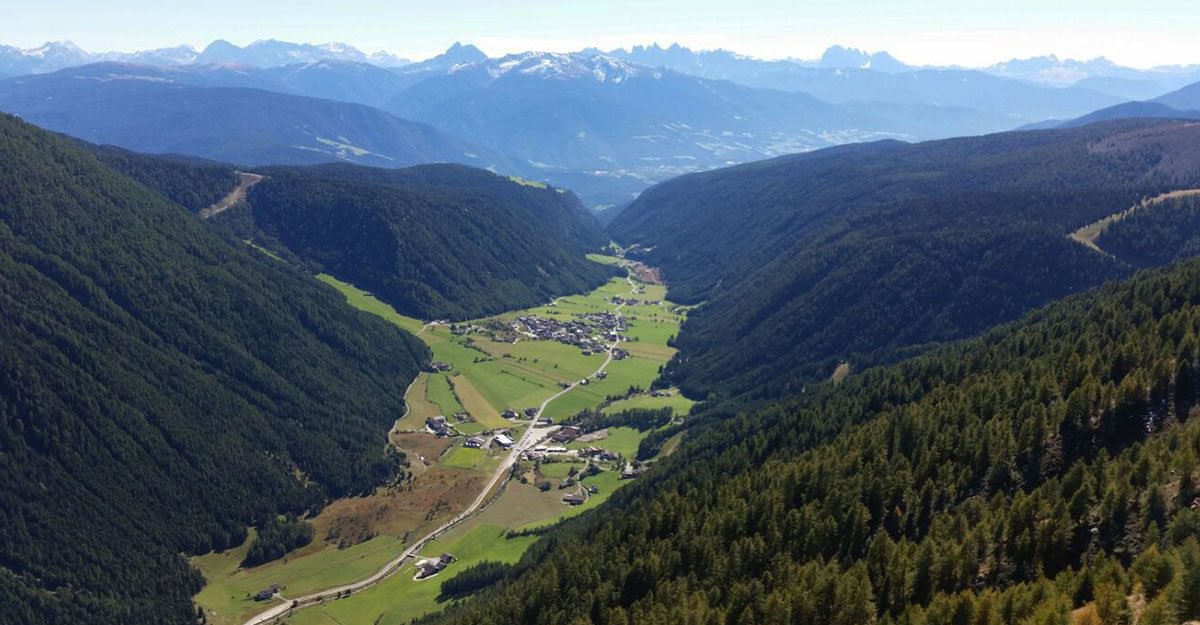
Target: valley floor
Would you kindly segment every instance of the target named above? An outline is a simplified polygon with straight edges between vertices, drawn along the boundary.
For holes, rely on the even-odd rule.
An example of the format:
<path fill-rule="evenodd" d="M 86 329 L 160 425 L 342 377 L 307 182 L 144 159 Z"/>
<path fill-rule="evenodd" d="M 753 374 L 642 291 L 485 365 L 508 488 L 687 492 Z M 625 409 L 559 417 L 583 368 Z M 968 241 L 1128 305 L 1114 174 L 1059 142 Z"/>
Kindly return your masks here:
<path fill-rule="evenodd" d="M 683 312 L 665 299 L 666 287 L 618 277 L 589 294 L 561 298 L 544 306 L 460 324 L 427 323 L 400 315 L 365 292 L 327 275 L 319 278 L 341 291 L 353 306 L 378 315 L 418 335 L 429 346 L 442 371 L 422 373 L 406 391 L 407 410 L 389 434 L 390 443 L 406 452 L 413 477 L 401 484 L 381 487 L 371 496 L 335 501 L 313 519 L 318 539 L 284 559 L 247 570 L 238 566 L 250 541 L 233 550 L 193 558 L 208 584 L 195 599 L 215 625 L 239 625 L 264 609 L 372 576 L 414 545 L 421 544 L 416 554 L 379 582 L 341 598 L 323 599 L 313 608 L 288 611 L 282 623 L 401 623 L 438 609 L 441 582 L 480 561 L 515 562 L 537 536 L 521 531 L 546 526 L 595 507 L 626 482 L 619 474 L 648 433 L 627 427 L 607 428 L 568 445 L 568 452 L 533 461 L 495 445 L 492 437 L 503 432 L 518 442 L 517 449 L 529 449 L 554 430 L 543 427 L 534 436 L 527 408 L 556 422 L 589 408 L 611 413 L 636 408 L 670 407 L 681 418 L 692 404 L 677 393 L 649 395 L 645 391 L 675 351 L 667 344 L 685 318 Z M 555 341 L 513 335 L 512 321 L 530 315 L 566 323 L 583 315 L 619 311 L 629 325 L 618 344 L 629 356 L 618 361 L 601 352 L 585 356 L 580 348 Z M 427 580 L 413 579 L 419 560 L 446 552 L 456 557 L 447 570 Z M 577 450 L 598 446 L 621 456 L 606 462 L 584 460 Z M 451 427 L 448 436 L 436 436 L 426 425 L 427 418 L 444 416 Z M 282 587 L 274 602 L 254 602 L 253 595 L 275 583 Z M 481 449 L 464 446 L 469 436 L 481 436 L 487 441 Z M 562 501 L 569 492 L 585 498 L 583 504 L 571 506 Z M 431 541 L 421 545 L 422 538 L 449 525 Z M 591 463 L 600 472 L 580 478 Z M 595 257 L 599 262 L 621 263 L 614 257 Z M 502 416 L 510 409 L 520 414 L 516 420 Z"/>

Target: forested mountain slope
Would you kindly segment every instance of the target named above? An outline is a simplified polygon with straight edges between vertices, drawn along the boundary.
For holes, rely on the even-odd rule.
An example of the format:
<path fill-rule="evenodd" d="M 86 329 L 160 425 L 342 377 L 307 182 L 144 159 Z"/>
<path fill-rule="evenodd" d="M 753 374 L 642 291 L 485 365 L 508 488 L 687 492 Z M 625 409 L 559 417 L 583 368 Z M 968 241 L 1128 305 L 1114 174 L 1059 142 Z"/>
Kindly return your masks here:
<path fill-rule="evenodd" d="M 972 335 L 1048 301 L 1130 273 L 1138 264 L 1099 254 L 1065 238 L 1069 232 L 1166 191 L 1200 186 L 1200 127 L 1179 122 L 1134 121 L 1065 130 L 1011 133 L 917 144 L 890 142 L 842 147 L 679 178 L 649 190 L 615 219 L 608 230 L 620 242 L 639 245 L 647 262 L 664 268 L 674 301 L 706 302 L 688 318 L 677 343 L 682 351 L 668 369 L 668 377 L 693 394 L 725 396 L 753 390 L 767 396 L 799 391 L 805 383 L 829 375 L 840 360 L 858 367 L 897 358 L 928 343 Z"/>
<path fill-rule="evenodd" d="M 370 291 L 405 314 L 428 319 L 463 319 L 541 304 L 557 296 L 591 290 L 612 276 L 612 268 L 584 259 L 584 250 L 600 248 L 606 241 L 591 215 L 587 214 L 573 195 L 553 188 L 529 186 L 485 171 L 451 165 L 430 165 L 397 172 L 357 167 L 271 168 L 259 170 L 268 177 L 250 190 L 248 201 L 254 227 L 315 267 Z"/>
<path fill-rule="evenodd" d="M 136 181 L 169 200 L 194 212 L 215 204 L 229 193 L 238 184 L 238 174 L 232 166 L 193 157 L 162 155 L 146 155 L 107 145 L 101 146 L 80 142 L 80 146 L 93 152 L 104 164 Z"/>
<path fill-rule="evenodd" d="M 432 621 L 461 625 L 553 625 L 589 622 L 599 625 L 828 623 L 832 624 L 1075 623 L 1169 625 L 1200 618 L 1200 460 L 1200 418 L 1195 417 L 1200 391 L 1200 261 L 1187 262 L 1066 300 L 982 337 L 833 384 L 823 384 L 772 408 L 713 418 L 698 427 L 676 452 L 603 506 L 547 534 L 525 557 L 507 581 Z"/>
<path fill-rule="evenodd" d="M 280 512 L 318 508 L 327 498 L 366 491 L 394 473 L 397 459 L 385 456 L 386 432 L 403 407 L 402 392 L 429 354 L 419 341 L 389 324 L 348 308 L 337 293 L 289 268 L 217 237 L 194 215 L 109 168 L 87 149 L 7 116 L 0 119 L 0 413 L 0 623 L 194 624 L 192 598 L 201 580 L 178 554 L 226 547 L 244 540 L 245 526 Z"/>

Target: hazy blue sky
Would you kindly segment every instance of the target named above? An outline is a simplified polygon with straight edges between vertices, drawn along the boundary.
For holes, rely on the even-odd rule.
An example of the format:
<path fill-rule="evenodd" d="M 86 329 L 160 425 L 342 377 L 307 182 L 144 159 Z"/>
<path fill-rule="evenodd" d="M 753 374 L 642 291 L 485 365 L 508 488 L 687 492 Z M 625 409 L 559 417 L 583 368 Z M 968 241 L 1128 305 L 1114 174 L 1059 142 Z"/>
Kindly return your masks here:
<path fill-rule="evenodd" d="M 492 55 L 529 49 L 567 51 L 591 45 L 607 48 L 641 43 L 678 41 L 696 48 L 723 47 L 759 57 L 816 57 L 826 46 L 837 43 L 874 50 L 886 49 L 909 63 L 981 65 L 1010 58 L 1052 53 L 1081 59 L 1101 55 L 1137 67 L 1170 63 L 1200 63 L 1200 0 L 900 0 L 896 1 L 716 0 L 675 1 L 659 0 L 442 0 L 377 2 L 369 0 L 310 2 L 302 0 L 0 0 L 0 43 L 30 48 L 48 40 L 70 39 L 88 50 L 128 50 L 188 43 L 199 46 L 220 37 L 241 45 L 263 37 L 305 42 L 343 41 L 368 51 L 385 50 L 415 58 L 428 57 L 456 40 L 475 43 Z"/>

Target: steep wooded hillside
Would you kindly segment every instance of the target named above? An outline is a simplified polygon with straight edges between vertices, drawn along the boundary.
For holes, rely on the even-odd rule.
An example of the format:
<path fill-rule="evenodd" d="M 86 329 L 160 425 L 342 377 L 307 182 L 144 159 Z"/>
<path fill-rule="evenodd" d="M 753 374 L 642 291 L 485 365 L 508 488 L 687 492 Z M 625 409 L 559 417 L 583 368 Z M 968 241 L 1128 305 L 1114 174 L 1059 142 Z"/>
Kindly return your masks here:
<path fill-rule="evenodd" d="M 553 188 L 529 186 L 485 171 L 450 165 L 433 165 L 398 172 L 354 167 L 261 169 L 268 177 L 251 189 L 248 199 L 254 227 L 314 267 L 368 290 L 403 313 L 427 319 L 465 319 L 543 303 L 557 296 L 591 290 L 613 275 L 613 268 L 584 259 L 584 250 L 598 248 L 605 241 L 593 217 L 584 211 L 574 196 Z"/>
<path fill-rule="evenodd" d="M 640 246 L 644 259 L 664 269 L 674 301 L 706 302 L 688 318 L 677 342 L 682 351 L 669 368 L 667 377 L 693 394 L 725 396 L 753 390 L 767 396 L 799 391 L 806 383 L 828 376 L 842 360 L 859 367 L 898 358 L 929 343 L 967 337 L 1050 300 L 1129 274 L 1137 264 L 1099 254 L 1066 238 L 1067 233 L 1166 191 L 1200 186 L 1200 125 L 1141 121 L 1065 130 L 1011 133 L 917 144 L 890 142 L 842 147 L 679 178 L 648 191 L 615 219 L 609 230 L 617 241 Z"/>
<path fill-rule="evenodd" d="M 597 509 L 542 537 L 505 581 L 431 621 L 460 625 L 673 624 L 677 623 L 988 624 L 1077 623 L 1171 625 L 1200 618 L 1200 424 L 1195 405 L 1200 396 L 1200 262 L 1189 261 L 1169 271 L 1152 272 L 1052 306 L 1011 327 L 903 363 L 811 389 L 802 396 L 769 408 L 708 417 L 669 458 Z"/>
<path fill-rule="evenodd" d="M 277 514 L 320 507 L 327 498 L 367 491 L 402 468 L 385 451 L 387 430 L 403 408 L 402 393 L 428 355 L 420 341 L 382 321 L 349 308 L 335 292 L 296 271 L 217 237 L 194 215 L 111 169 L 77 143 L 0 115 L 0 377 L 0 603 L 0 622 L 35 625 L 54 623 L 194 624 L 191 597 L 200 585 L 199 575 L 178 554 L 226 547 L 244 540 L 246 526 Z"/>

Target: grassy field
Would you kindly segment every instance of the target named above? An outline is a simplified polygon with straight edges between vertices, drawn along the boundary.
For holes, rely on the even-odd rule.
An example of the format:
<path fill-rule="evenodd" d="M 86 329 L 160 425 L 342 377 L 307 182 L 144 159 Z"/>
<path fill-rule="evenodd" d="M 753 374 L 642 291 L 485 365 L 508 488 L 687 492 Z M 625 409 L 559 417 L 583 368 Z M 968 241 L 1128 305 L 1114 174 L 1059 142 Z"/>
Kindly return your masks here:
<path fill-rule="evenodd" d="M 323 546 L 318 552 L 299 558 L 290 558 L 247 570 L 238 569 L 251 540 L 234 549 L 193 558 L 192 562 L 203 573 L 207 583 L 195 600 L 209 615 L 209 622 L 218 625 L 240 625 L 247 617 L 271 605 L 254 601 L 252 595 L 273 584 L 282 585 L 282 595 L 299 595 L 360 579 L 377 570 L 403 550 L 403 542 L 390 536 L 380 536 L 346 549 L 339 549 L 334 546 Z"/>
<path fill-rule="evenodd" d="M 609 405 L 602 411 L 606 414 L 611 414 L 633 409 L 659 409 L 668 407 L 672 409 L 674 415 L 678 417 L 686 416 L 695 402 L 681 395 L 676 389 L 672 389 L 670 397 L 652 397 L 648 394 L 639 394 L 628 399 L 620 400 Z"/>
<path fill-rule="evenodd" d="M 413 383 L 405 399 L 408 406 L 408 413 L 396 423 L 396 428 L 403 430 L 415 430 L 423 428 L 426 419 L 432 416 L 443 414 L 441 407 L 427 400 L 430 375 L 426 373 L 420 373 Z"/>
<path fill-rule="evenodd" d="M 482 395 L 469 378 L 463 375 L 457 375 L 450 378 L 455 394 L 461 402 L 467 412 L 485 429 L 502 428 L 509 424 L 501 415 L 499 410 Z"/>
<path fill-rule="evenodd" d="M 550 463 L 542 463 L 539 470 L 543 476 L 561 479 L 566 478 L 572 469 L 581 470 L 587 465 L 582 462 L 554 462 Z"/>
<path fill-rule="evenodd" d="M 373 295 L 359 289 L 348 283 L 339 280 L 328 274 L 319 274 L 317 278 L 341 292 L 351 306 L 377 315 L 394 323 L 414 334 L 420 332 L 424 324 L 420 320 L 402 315 L 396 312 L 393 307 L 376 299 Z"/>
<path fill-rule="evenodd" d="M 546 189 L 547 187 L 546 183 L 531 180 L 517 176 L 508 176 L 509 180 L 518 184 L 539 189 Z"/>
<path fill-rule="evenodd" d="M 507 528 L 489 524 L 472 524 L 462 532 L 453 532 L 427 546 L 422 555 L 431 556 L 447 551 L 457 558 L 444 572 L 430 579 L 418 581 L 413 579 L 412 564 L 407 565 L 406 569 L 375 586 L 345 599 L 328 602 L 324 605 L 297 612 L 289 621 L 294 625 L 344 625 L 354 623 L 386 625 L 400 625 L 420 616 L 440 609 L 437 600 L 442 582 L 458 572 L 484 560 L 507 562 L 516 562 L 536 537 L 508 539 L 503 536 Z"/>
<path fill-rule="evenodd" d="M 487 450 L 456 446 L 449 451 L 441 460 L 442 464 L 446 466 L 479 471 L 490 474 L 499 462 L 499 458 Z"/>
<path fill-rule="evenodd" d="M 631 427 L 615 427 L 605 429 L 606 434 L 603 438 L 586 442 L 573 441 L 566 446 L 570 449 L 579 449 L 591 446 L 600 447 L 620 454 L 627 459 L 635 458 L 638 447 L 641 441 L 648 435 L 649 431 L 641 432 Z"/>

